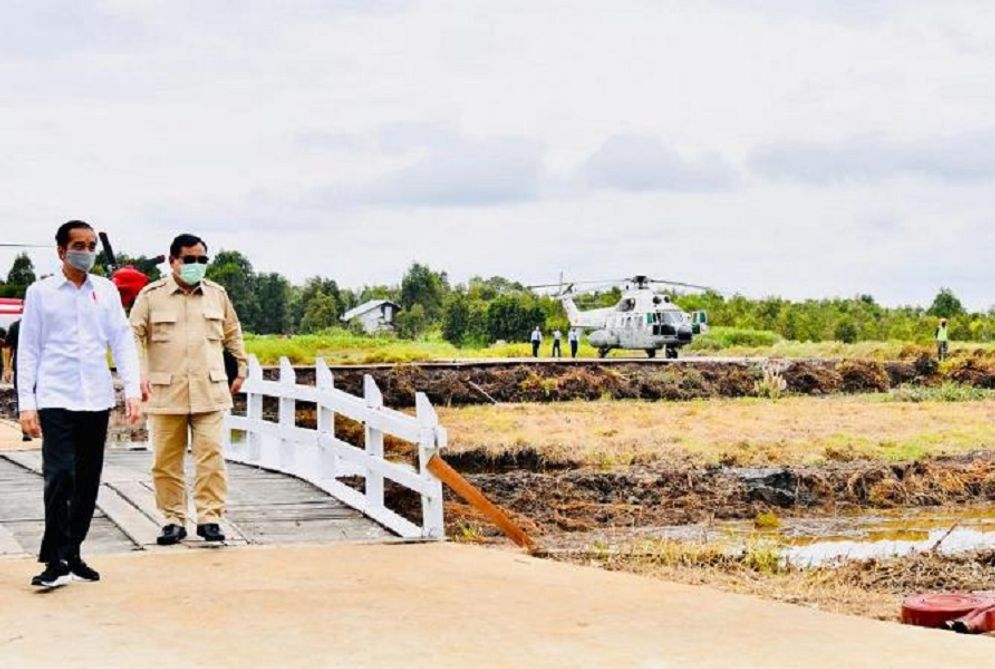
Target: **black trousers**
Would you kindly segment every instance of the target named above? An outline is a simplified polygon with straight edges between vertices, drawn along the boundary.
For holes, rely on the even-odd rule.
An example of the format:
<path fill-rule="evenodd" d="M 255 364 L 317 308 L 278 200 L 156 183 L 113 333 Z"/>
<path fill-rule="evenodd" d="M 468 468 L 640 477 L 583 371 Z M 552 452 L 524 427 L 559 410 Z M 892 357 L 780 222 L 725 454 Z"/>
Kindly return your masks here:
<path fill-rule="evenodd" d="M 45 563 L 79 558 L 81 546 L 90 528 L 100 483 L 110 411 L 80 412 L 61 409 L 43 409 L 39 412 L 43 438 L 42 448 L 43 462 L 45 517 L 45 529 L 38 560 Z"/>
<path fill-rule="evenodd" d="M 538 357 L 539 353 L 539 349 L 540 343 L 539 341 L 533 340 L 532 343 L 532 356 L 534 357 Z"/>
<path fill-rule="evenodd" d="M 571 358 L 576 358 L 578 353 L 579 343 L 578 341 L 570 341 Z"/>
<path fill-rule="evenodd" d="M 552 352 L 552 356 L 557 357 L 562 357 L 561 343 L 560 340 L 554 339 L 553 343 Z"/>

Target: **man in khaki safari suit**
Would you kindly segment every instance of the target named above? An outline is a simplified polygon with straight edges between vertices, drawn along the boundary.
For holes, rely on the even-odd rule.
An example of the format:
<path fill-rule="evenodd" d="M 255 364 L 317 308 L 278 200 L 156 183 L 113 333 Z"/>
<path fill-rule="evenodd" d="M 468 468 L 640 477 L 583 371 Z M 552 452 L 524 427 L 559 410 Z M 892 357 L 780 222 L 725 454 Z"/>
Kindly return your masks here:
<path fill-rule="evenodd" d="M 246 375 L 246 359 L 239 321 L 224 287 L 204 278 L 208 260 L 206 243 L 192 234 L 179 235 L 170 246 L 171 275 L 147 285 L 139 295 L 129 316 L 141 357 L 143 399 L 149 399 L 148 410 L 154 447 L 153 479 L 157 506 L 167 521 L 156 541 L 161 545 L 173 545 L 186 537 L 187 493 L 183 464 L 189 437 L 196 466 L 194 493 L 197 516 L 197 534 L 208 541 L 225 541 L 218 523 L 225 512 L 227 477 L 222 450 L 222 423 L 225 412 L 232 407 L 232 394 L 238 392 Z M 229 389 L 223 356 L 225 348 L 238 361 L 238 373 Z"/>

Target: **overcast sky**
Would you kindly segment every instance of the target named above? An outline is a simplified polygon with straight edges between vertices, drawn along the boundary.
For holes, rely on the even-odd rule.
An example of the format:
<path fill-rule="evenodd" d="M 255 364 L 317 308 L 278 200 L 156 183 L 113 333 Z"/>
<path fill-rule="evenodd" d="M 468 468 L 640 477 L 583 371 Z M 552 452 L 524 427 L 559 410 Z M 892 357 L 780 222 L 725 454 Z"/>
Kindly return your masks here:
<path fill-rule="evenodd" d="M 541 0 L 409 2 L 403 0 L 51 2 L 4 0 L 0 9 L 0 241 L 47 243 L 60 221 L 80 217 L 109 232 L 120 250 L 151 255 L 165 251 L 173 234 L 189 231 L 204 236 L 212 248 L 242 249 L 260 271 L 280 271 L 296 281 L 321 273 L 349 285 L 397 281 L 412 260 L 447 269 L 454 280 L 497 274 L 532 282 L 649 274 L 760 296 L 816 297 L 870 293 L 883 302 L 928 304 L 940 286 L 949 286 L 973 309 L 994 305 L 992 255 L 995 239 L 995 4 L 986 2 L 755 0 L 705 2 Z M 34 253 L 38 266 L 53 270 L 52 253 Z M 13 254 L 0 249 L 0 269 L 8 267 Z"/>

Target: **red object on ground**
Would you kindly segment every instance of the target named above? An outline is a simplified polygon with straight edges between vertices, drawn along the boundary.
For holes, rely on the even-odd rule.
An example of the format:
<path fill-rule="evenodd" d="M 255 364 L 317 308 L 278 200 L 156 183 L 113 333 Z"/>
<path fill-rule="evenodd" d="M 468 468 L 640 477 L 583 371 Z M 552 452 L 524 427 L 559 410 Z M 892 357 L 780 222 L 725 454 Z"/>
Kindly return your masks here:
<path fill-rule="evenodd" d="M 149 277 L 136 269 L 132 265 L 128 265 L 114 272 L 111 279 L 118 289 L 124 306 L 129 306 L 137 297 L 142 288 L 150 282 Z"/>
<path fill-rule="evenodd" d="M 995 606 L 995 598 L 982 595 L 958 593 L 946 593 L 942 594 L 930 594 L 914 596 L 907 599 L 902 603 L 902 623 L 932 628 L 944 628 L 947 622 L 966 616 L 980 609 Z"/>

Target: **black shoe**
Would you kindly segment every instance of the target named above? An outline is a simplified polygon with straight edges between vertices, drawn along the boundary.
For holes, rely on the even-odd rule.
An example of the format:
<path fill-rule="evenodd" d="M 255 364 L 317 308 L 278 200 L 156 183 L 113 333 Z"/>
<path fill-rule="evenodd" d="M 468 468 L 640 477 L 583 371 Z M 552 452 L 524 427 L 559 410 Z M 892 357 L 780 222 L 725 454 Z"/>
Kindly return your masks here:
<path fill-rule="evenodd" d="M 68 565 L 64 562 L 60 560 L 46 564 L 46 569 L 40 574 L 34 577 L 31 582 L 31 586 L 42 588 L 54 588 L 66 585 L 72 580 L 72 577 Z"/>
<path fill-rule="evenodd" d="M 176 524 L 167 524 L 162 530 L 160 534 L 157 538 L 157 544 L 161 546 L 173 545 L 186 538 L 187 533 L 184 527 Z"/>
<path fill-rule="evenodd" d="M 22 433 L 22 442 L 28 442 L 32 441 L 32 437 L 25 433 Z"/>
<path fill-rule="evenodd" d="M 201 537 L 206 541 L 211 542 L 222 542 L 225 540 L 225 536 L 221 531 L 219 525 L 215 523 L 209 523 L 207 524 L 202 524 L 197 526 L 197 535 Z"/>
<path fill-rule="evenodd" d="M 100 580 L 100 573 L 90 567 L 80 558 L 69 561 L 68 566 L 72 576 L 76 580 L 90 582 L 96 582 Z"/>

